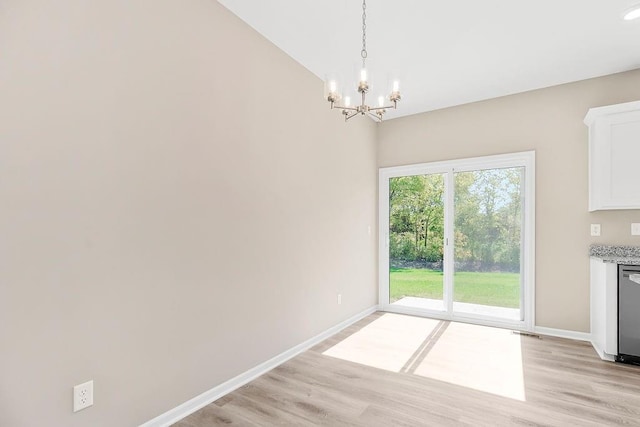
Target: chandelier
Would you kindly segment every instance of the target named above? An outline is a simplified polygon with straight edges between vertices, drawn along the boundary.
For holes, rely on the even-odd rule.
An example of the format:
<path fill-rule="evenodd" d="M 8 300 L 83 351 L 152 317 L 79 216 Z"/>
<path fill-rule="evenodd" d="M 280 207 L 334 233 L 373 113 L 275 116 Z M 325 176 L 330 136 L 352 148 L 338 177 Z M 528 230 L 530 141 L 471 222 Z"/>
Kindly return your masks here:
<path fill-rule="evenodd" d="M 396 109 L 398 101 L 401 99 L 398 80 L 392 80 L 391 92 L 388 98 L 389 103 L 385 106 L 386 100 L 384 96 L 378 97 L 378 106 L 374 107 L 370 106 L 366 103 L 366 96 L 369 91 L 368 75 L 366 67 L 367 52 L 366 43 L 366 0 L 363 0 L 362 7 L 362 48 L 361 52 L 362 64 L 359 75 L 359 82 L 357 86 L 357 90 L 361 97 L 361 104 L 352 106 L 350 97 L 346 95 L 343 99 L 338 87 L 338 80 L 334 78 L 328 78 L 325 82 L 325 95 L 327 100 L 331 105 L 331 109 L 341 109 L 346 121 L 357 115 L 367 115 L 381 122 L 387 109 L 391 108 Z"/>

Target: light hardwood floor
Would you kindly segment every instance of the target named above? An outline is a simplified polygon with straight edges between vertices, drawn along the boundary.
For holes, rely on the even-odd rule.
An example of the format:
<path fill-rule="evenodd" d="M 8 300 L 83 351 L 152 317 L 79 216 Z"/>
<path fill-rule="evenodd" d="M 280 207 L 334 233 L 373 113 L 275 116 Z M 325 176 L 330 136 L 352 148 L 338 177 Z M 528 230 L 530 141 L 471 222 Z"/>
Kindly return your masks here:
<path fill-rule="evenodd" d="M 498 329 L 390 314 L 376 313 L 177 423 L 175 427 L 199 427 L 221 425 L 255 426 L 286 425 L 369 426 L 611 426 L 617 425 L 640 426 L 640 368 L 601 361 L 588 343 L 548 337 L 529 337 Z"/>

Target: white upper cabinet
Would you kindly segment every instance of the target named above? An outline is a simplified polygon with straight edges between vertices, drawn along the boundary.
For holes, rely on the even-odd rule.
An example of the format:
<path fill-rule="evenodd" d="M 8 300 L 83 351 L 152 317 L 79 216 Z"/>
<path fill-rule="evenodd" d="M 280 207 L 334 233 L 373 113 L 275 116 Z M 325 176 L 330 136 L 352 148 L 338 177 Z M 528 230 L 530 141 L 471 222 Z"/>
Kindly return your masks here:
<path fill-rule="evenodd" d="M 589 109 L 584 121 L 589 128 L 589 210 L 640 209 L 640 101 L 594 108 Z"/>

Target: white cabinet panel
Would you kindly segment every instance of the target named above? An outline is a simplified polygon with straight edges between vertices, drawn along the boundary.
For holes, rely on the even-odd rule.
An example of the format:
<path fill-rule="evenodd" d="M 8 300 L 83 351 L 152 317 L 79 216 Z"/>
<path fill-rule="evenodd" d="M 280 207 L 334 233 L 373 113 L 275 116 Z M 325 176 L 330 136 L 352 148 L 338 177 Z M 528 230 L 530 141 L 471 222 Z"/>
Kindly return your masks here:
<path fill-rule="evenodd" d="M 592 345 L 602 359 L 612 361 L 618 353 L 617 318 L 617 264 L 604 262 L 596 258 L 591 258 L 590 263 L 590 300 L 591 308 L 590 312 L 591 334 Z"/>
<path fill-rule="evenodd" d="M 637 171 L 640 157 L 640 101 L 590 109 L 584 120 L 589 127 L 589 211 L 611 209 L 640 209 L 640 175 Z"/>

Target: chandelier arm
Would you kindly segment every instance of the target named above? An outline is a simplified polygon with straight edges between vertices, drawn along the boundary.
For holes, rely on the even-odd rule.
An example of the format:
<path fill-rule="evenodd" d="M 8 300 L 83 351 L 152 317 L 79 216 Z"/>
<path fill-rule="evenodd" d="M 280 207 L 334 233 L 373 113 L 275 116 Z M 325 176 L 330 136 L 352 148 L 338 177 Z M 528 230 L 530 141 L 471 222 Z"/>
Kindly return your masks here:
<path fill-rule="evenodd" d="M 358 108 L 356 107 L 349 107 L 337 105 L 333 108 L 339 109 L 351 111 L 358 111 Z"/>
<path fill-rule="evenodd" d="M 370 113 L 368 113 L 368 115 L 375 119 L 378 122 L 382 122 L 382 117 L 378 116 L 378 115 Z"/>
<path fill-rule="evenodd" d="M 358 114 L 357 110 L 356 112 L 353 113 L 348 115 L 345 115 L 345 122 L 347 121 Z"/>
<path fill-rule="evenodd" d="M 383 110 L 391 108 L 396 108 L 392 105 L 388 105 L 390 106 L 375 107 L 371 107 L 370 106 L 369 111 L 371 111 Z"/>

